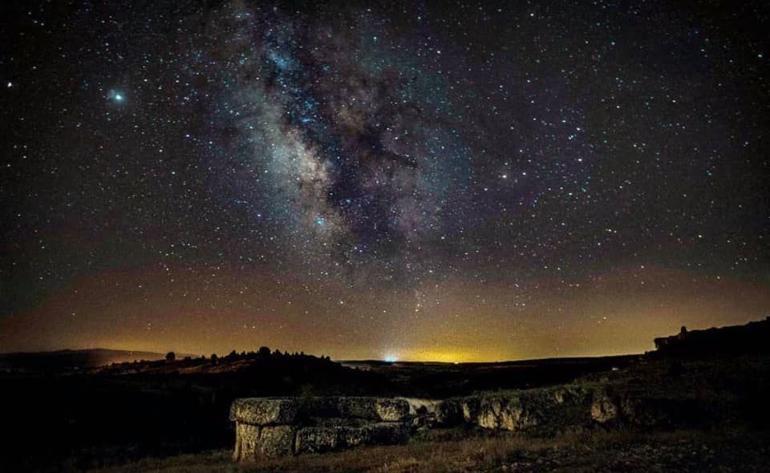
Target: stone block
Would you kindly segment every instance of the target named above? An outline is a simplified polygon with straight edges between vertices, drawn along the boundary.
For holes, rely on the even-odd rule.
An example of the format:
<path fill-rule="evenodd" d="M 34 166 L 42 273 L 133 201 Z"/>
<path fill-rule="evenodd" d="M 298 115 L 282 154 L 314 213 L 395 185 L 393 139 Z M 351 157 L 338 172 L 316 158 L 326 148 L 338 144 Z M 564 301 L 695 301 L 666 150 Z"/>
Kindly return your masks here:
<path fill-rule="evenodd" d="M 364 427 L 344 427 L 340 429 L 340 443 L 347 448 L 370 444 L 372 443 L 371 438 L 371 430 Z"/>
<path fill-rule="evenodd" d="M 258 446 L 258 452 L 267 457 L 273 457 L 291 455 L 294 451 L 295 429 L 291 426 L 270 426 L 261 428 Z"/>
<path fill-rule="evenodd" d="M 285 425 L 294 423 L 298 412 L 299 403 L 296 399 L 282 398 L 245 398 L 241 399 L 236 399 L 231 406 L 230 419 L 238 422 L 255 425 Z"/>
<path fill-rule="evenodd" d="M 368 443 L 373 444 L 381 444 L 385 445 L 403 443 L 409 440 L 409 427 L 403 423 L 397 422 L 379 422 L 368 425 L 363 429 L 367 429 Z"/>
<path fill-rule="evenodd" d="M 236 423 L 236 441 L 233 456 L 234 461 L 239 462 L 245 462 L 252 461 L 256 458 L 256 454 L 258 450 L 260 427 L 255 425 Z"/>
<path fill-rule="evenodd" d="M 304 427 L 297 430 L 294 453 L 318 453 L 335 450 L 345 446 L 340 440 L 343 427 Z"/>
<path fill-rule="evenodd" d="M 480 398 L 478 416 L 476 422 L 480 427 L 490 429 L 497 429 L 513 431 L 520 431 L 537 425 L 539 422 L 537 414 L 538 405 L 537 400 L 527 396 L 523 399 L 517 395 L 512 394 Z"/>
<path fill-rule="evenodd" d="M 345 397 L 318 397 L 302 399 L 280 398 L 253 398 L 236 400 L 231 408 L 231 419 L 236 420 L 236 441 L 233 456 L 237 462 L 248 462 L 260 457 L 274 457 L 305 453 L 318 453 L 363 445 L 401 443 L 408 440 L 411 429 L 411 422 L 417 415 L 428 415 L 428 411 L 435 412 L 439 401 L 425 401 L 413 406 L 403 398 Z"/>
<path fill-rule="evenodd" d="M 385 422 L 399 422 L 408 419 L 410 415 L 410 404 L 404 399 L 399 398 L 393 399 L 382 398 L 375 400 L 375 409 L 378 419 Z"/>
<path fill-rule="evenodd" d="M 371 420 L 375 420 L 379 418 L 375 406 L 375 398 L 363 397 L 340 397 L 337 401 L 338 410 L 340 417 L 349 418 L 358 418 Z"/>

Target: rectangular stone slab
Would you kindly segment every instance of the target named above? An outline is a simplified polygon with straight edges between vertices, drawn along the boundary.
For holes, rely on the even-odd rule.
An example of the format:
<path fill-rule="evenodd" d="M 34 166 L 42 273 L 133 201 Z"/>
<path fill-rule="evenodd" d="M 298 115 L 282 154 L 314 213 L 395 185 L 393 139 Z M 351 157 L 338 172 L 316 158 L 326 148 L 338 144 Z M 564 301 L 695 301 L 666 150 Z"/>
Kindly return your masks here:
<path fill-rule="evenodd" d="M 298 429 L 295 442 L 295 453 L 317 453 L 336 450 L 344 447 L 340 442 L 344 427 L 306 427 Z"/>
<path fill-rule="evenodd" d="M 298 413 L 299 403 L 296 399 L 282 398 L 244 398 L 240 399 L 236 399 L 231 406 L 230 419 L 237 422 L 255 425 L 284 425 L 294 423 Z"/>
<path fill-rule="evenodd" d="M 290 455 L 294 452 L 295 430 L 292 426 L 269 426 L 261 428 L 258 448 L 261 454 L 267 457 L 273 457 Z"/>
<path fill-rule="evenodd" d="M 405 424 L 397 422 L 376 422 L 359 427 L 336 426 L 328 427 L 303 427 L 297 431 L 294 450 L 296 454 L 307 453 L 317 453 L 355 447 L 361 445 L 394 444 L 406 442 L 409 437 L 409 428 Z"/>
<path fill-rule="evenodd" d="M 238 462 L 252 462 L 261 457 L 274 457 L 292 455 L 294 451 L 295 428 L 288 426 L 260 426 L 241 423 L 236 423 L 236 442 L 233 454 L 233 459 Z"/>
<path fill-rule="evenodd" d="M 340 397 L 337 404 L 340 417 L 360 418 L 378 421 L 395 422 L 406 420 L 410 415 L 410 405 L 405 399 L 397 398 L 392 399 L 386 398 L 360 397 Z"/>

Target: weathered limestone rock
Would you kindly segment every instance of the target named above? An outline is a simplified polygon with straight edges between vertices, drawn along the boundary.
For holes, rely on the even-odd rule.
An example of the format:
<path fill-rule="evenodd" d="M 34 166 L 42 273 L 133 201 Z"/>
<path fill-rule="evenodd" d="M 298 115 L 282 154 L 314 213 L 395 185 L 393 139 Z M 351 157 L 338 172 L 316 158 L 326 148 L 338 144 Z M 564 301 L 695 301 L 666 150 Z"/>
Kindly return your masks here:
<path fill-rule="evenodd" d="M 480 403 L 479 398 L 475 397 L 468 397 L 470 398 L 465 398 L 460 401 L 460 407 L 462 412 L 462 416 L 463 420 L 467 423 L 474 424 L 478 424 L 478 418 L 480 410 Z"/>
<path fill-rule="evenodd" d="M 379 419 L 385 422 L 398 422 L 406 420 L 409 417 L 411 408 L 410 404 L 404 399 L 396 398 L 398 399 L 377 399 L 375 403 L 375 410 Z"/>
<path fill-rule="evenodd" d="M 350 448 L 362 445 L 372 444 L 371 430 L 360 427 L 352 427 L 348 428 L 342 428 L 340 434 L 340 439 L 345 448 Z"/>
<path fill-rule="evenodd" d="M 287 455 L 293 453 L 293 445 L 295 432 L 293 427 L 289 426 L 260 426 L 242 423 L 236 423 L 236 442 L 233 457 L 235 461 L 244 462 L 253 461 L 261 456 L 271 457 Z"/>
<path fill-rule="evenodd" d="M 288 398 L 245 398 L 243 399 L 236 399 L 231 406 L 230 419 L 237 422 L 255 425 L 284 425 L 293 423 L 297 415 L 299 408 L 299 400 Z"/>
<path fill-rule="evenodd" d="M 592 423 L 590 414 L 592 390 L 584 387 L 574 386 L 567 386 L 556 388 L 544 388 L 484 394 L 462 398 L 458 401 L 450 400 L 444 403 L 444 409 L 450 409 L 458 405 L 463 422 L 487 429 L 536 432 L 547 435 L 565 431 L 575 427 L 587 427 Z"/>
<path fill-rule="evenodd" d="M 271 457 L 303 453 L 322 452 L 370 444 L 388 444 L 404 442 L 409 439 L 411 423 L 416 411 L 405 399 L 370 398 L 362 397 L 318 397 L 306 399 L 282 398 L 256 398 L 235 400 L 231 408 L 231 419 L 236 422 L 236 442 L 234 452 L 234 460 L 242 462 L 253 460 L 261 456 Z"/>
<path fill-rule="evenodd" d="M 383 445 L 396 444 L 406 442 L 409 438 L 410 430 L 408 425 L 402 423 L 390 422 L 378 422 L 364 427 L 368 433 L 364 434 L 369 437 L 369 444 L 385 444 Z"/>
<path fill-rule="evenodd" d="M 338 427 L 306 427 L 298 429 L 293 453 L 317 453 L 335 450 L 343 446 L 340 441 L 342 434 L 342 429 Z"/>
<path fill-rule="evenodd" d="M 358 418 L 391 422 L 403 421 L 409 416 L 410 410 L 409 404 L 405 399 L 397 398 L 347 397 L 340 397 L 338 401 L 338 411 L 340 417 Z"/>
<path fill-rule="evenodd" d="M 255 454 L 258 450 L 260 429 L 260 426 L 241 423 L 236 423 L 236 441 L 233 456 L 234 461 L 242 461 L 253 460 Z"/>
<path fill-rule="evenodd" d="M 449 399 L 439 403 L 436 409 L 435 416 L 436 414 L 436 425 L 443 427 L 459 425 L 463 422 L 463 410 L 461 405 L 457 400 Z"/>
<path fill-rule="evenodd" d="M 616 420 L 619 414 L 617 405 L 606 395 L 598 395 L 591 404 L 591 418 L 595 421 L 602 424 Z"/>
<path fill-rule="evenodd" d="M 393 444 L 407 441 L 414 431 L 439 426 L 471 425 L 486 429 L 504 430 L 545 435 L 591 428 L 597 424 L 612 425 L 616 423 L 647 426 L 678 425 L 689 420 L 707 417 L 704 408 L 687 399 L 663 399 L 635 392 L 612 392 L 594 385 L 569 385 L 560 387 L 489 393 L 444 400 L 364 397 L 266 398 L 238 399 L 231 407 L 231 419 L 236 422 L 235 460 L 243 462 L 262 456 L 275 456 L 332 451 L 364 445 Z"/>
<path fill-rule="evenodd" d="M 572 403 L 573 404 L 586 402 L 591 395 L 592 391 L 583 387 L 577 386 L 570 386 L 569 385 L 555 388 L 551 390 L 553 400 L 558 404 Z"/>
<path fill-rule="evenodd" d="M 514 431 L 522 430 L 538 424 L 537 418 L 525 409 L 518 397 L 509 396 L 503 397 L 481 398 L 477 423 L 481 427 L 491 429 L 500 429 Z"/>
<path fill-rule="evenodd" d="M 462 415 L 460 405 L 457 400 L 437 400 L 410 398 L 403 398 L 409 405 L 409 415 L 412 420 L 412 425 L 416 427 L 427 427 L 457 425 L 462 422 Z"/>
<path fill-rule="evenodd" d="M 264 456 L 271 457 L 289 455 L 293 453 L 294 445 L 295 428 L 292 426 L 266 426 L 261 428 L 259 443 L 259 450 Z"/>
<path fill-rule="evenodd" d="M 337 407 L 340 417 L 353 418 L 359 418 L 371 420 L 379 419 L 378 418 L 375 408 L 375 398 L 349 397 L 340 397 L 338 401 Z"/>

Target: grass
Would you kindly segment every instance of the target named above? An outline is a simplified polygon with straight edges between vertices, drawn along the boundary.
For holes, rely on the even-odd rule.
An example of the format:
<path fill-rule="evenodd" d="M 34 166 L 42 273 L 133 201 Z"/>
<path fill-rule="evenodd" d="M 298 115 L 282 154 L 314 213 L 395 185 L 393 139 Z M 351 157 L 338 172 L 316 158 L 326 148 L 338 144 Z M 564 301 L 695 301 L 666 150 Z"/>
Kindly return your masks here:
<path fill-rule="evenodd" d="M 291 472 L 318 473 L 344 472 L 397 473 L 425 472 L 432 473 L 501 471 L 552 471 L 556 472 L 625 471 L 649 472 L 662 471 L 761 471 L 769 459 L 769 435 L 745 432 L 727 432 L 678 431 L 666 433 L 644 434 L 632 432 L 598 432 L 566 435 L 545 439 L 536 439 L 507 435 L 470 434 L 468 438 L 452 438 L 461 434 L 437 433 L 440 440 L 413 441 L 406 445 L 367 447 L 335 453 L 262 460 L 246 467 L 231 463 L 229 451 L 218 451 L 160 459 L 148 459 L 114 468 L 94 470 L 90 473 L 133 473 L 144 472 L 171 473 L 287 473 Z"/>
<path fill-rule="evenodd" d="M 185 455 L 164 459 L 146 459 L 136 463 L 110 469 L 97 470 L 101 473 L 161 472 L 165 473 L 232 472 L 246 473 L 281 472 L 306 472 L 310 473 L 333 472 L 385 472 L 392 473 L 422 471 L 440 472 L 461 471 L 471 471 L 485 464 L 492 465 L 505 459 L 510 452 L 524 448 L 534 450 L 548 446 L 535 441 L 509 437 L 499 438 L 473 438 L 465 440 L 431 441 L 417 441 L 404 445 L 367 447 L 335 453 L 304 455 L 290 458 L 266 459 L 245 467 L 238 467 L 231 462 L 229 451 L 208 452 L 196 455 Z"/>

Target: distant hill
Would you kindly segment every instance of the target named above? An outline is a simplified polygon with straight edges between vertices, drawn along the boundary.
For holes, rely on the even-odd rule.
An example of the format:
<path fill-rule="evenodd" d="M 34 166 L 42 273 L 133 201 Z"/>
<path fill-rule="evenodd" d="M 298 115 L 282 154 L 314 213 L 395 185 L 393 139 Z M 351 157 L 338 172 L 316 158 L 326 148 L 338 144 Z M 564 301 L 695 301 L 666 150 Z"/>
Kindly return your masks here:
<path fill-rule="evenodd" d="M 28 372 L 61 372 L 83 370 L 116 363 L 131 362 L 138 360 L 150 361 L 163 359 L 165 354 L 151 352 L 104 349 L 84 349 L 82 350 L 64 350 L 45 352 L 0 353 L 0 370 L 5 371 Z"/>

